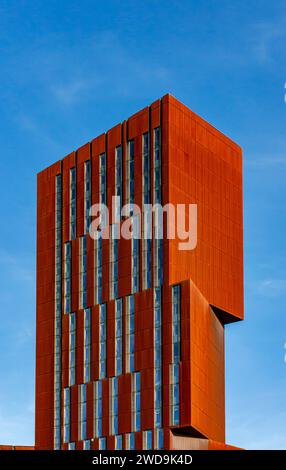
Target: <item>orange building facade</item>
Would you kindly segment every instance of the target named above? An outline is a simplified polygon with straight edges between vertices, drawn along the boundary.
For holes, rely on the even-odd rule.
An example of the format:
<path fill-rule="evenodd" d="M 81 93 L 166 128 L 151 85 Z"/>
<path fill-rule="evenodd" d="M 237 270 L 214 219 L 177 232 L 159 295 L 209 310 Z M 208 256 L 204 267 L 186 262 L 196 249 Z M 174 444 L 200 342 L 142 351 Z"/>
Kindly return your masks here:
<path fill-rule="evenodd" d="M 38 174 L 37 215 L 37 322 L 36 345 L 36 449 L 232 449 L 225 442 L 225 395 L 224 324 L 243 319 L 243 218 L 242 195 L 242 153 L 240 147 L 169 94 L 160 99 Z M 105 203 L 111 212 L 113 195 L 121 196 L 121 204 L 136 204 L 144 215 L 144 204 L 197 204 L 197 244 L 193 250 L 179 250 L 179 238 L 167 239 L 165 218 L 163 240 L 127 239 L 112 237 L 94 240 L 88 231 L 93 218 L 89 211 L 94 204 Z M 108 228 L 112 234 L 115 226 L 121 228 L 128 216 L 135 220 L 135 213 L 130 212 L 115 223 L 109 221 Z"/>

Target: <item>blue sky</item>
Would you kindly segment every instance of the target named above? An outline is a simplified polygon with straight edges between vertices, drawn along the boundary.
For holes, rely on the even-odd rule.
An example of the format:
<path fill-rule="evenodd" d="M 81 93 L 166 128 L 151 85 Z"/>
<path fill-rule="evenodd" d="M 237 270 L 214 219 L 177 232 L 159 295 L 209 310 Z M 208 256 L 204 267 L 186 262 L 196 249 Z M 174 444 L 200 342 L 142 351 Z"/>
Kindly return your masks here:
<path fill-rule="evenodd" d="M 239 143 L 244 149 L 245 291 L 245 322 L 228 326 L 226 330 L 226 353 L 227 441 L 247 448 L 286 448 L 286 365 L 284 361 L 286 334 L 285 298 L 286 286 L 285 214 L 286 144 L 285 135 L 286 109 L 284 84 L 286 80 L 286 4 L 282 1 L 250 0 L 246 2 L 235 0 L 143 1 L 48 1 L 0 0 L 0 126 L 1 170 L 0 295 L 2 313 L 0 327 L 0 443 L 30 444 L 34 441 L 35 273 L 36 173 L 40 170 L 169 91 L 196 112 Z"/>

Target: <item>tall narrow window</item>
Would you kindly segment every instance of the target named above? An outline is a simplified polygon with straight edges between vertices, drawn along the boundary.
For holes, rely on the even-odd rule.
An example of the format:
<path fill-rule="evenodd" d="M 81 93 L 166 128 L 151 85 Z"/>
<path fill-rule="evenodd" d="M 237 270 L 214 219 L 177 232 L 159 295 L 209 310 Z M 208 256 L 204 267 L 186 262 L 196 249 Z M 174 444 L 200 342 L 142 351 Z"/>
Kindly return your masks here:
<path fill-rule="evenodd" d="M 162 204 L 161 183 L 161 137 L 160 126 L 159 128 L 154 129 L 154 136 L 153 140 L 154 146 L 153 154 L 154 158 L 154 170 L 153 177 L 154 181 L 153 200 L 154 204 Z M 160 238 L 158 236 L 159 227 L 157 225 L 156 219 L 154 229 L 155 233 L 154 248 L 154 283 L 155 287 L 162 285 L 163 281 L 163 240 Z"/>
<path fill-rule="evenodd" d="M 110 380 L 110 431 L 111 435 L 117 435 L 118 433 L 118 381 L 117 377 L 112 377 Z"/>
<path fill-rule="evenodd" d="M 115 438 L 115 450 L 122 450 L 123 446 L 122 445 L 123 442 L 122 435 L 116 435 Z"/>
<path fill-rule="evenodd" d="M 107 319 L 106 318 L 106 304 L 102 304 L 100 305 L 100 309 L 99 316 L 100 314 L 99 323 L 99 378 L 101 379 L 106 377 L 106 323 Z"/>
<path fill-rule="evenodd" d="M 106 158 L 106 154 L 102 153 L 99 158 L 99 168 L 100 178 L 99 182 L 100 202 L 102 204 L 106 204 L 107 202 L 107 177 Z"/>
<path fill-rule="evenodd" d="M 102 252 L 102 239 L 101 235 L 94 241 L 95 269 L 95 304 L 102 304 L 102 267 L 103 263 Z M 100 203 L 106 205 L 107 201 L 107 175 L 106 154 L 102 153 L 99 157 L 99 193 Z M 101 221 L 102 224 L 102 218 Z"/>
<path fill-rule="evenodd" d="M 181 285 L 176 285 L 172 287 L 172 363 L 178 363 L 181 359 L 181 331 L 180 333 L 181 325 Z"/>
<path fill-rule="evenodd" d="M 94 245 L 95 267 L 95 303 L 99 305 L 102 301 L 102 239 L 100 236 L 98 239 L 94 241 Z"/>
<path fill-rule="evenodd" d="M 71 168 L 70 171 L 70 239 L 72 240 L 76 238 L 76 168 Z"/>
<path fill-rule="evenodd" d="M 115 303 L 115 374 L 116 376 L 122 374 L 122 299 L 117 299 Z"/>
<path fill-rule="evenodd" d="M 106 439 L 105 437 L 101 437 L 99 440 L 99 450 L 105 450 L 106 448 Z"/>
<path fill-rule="evenodd" d="M 180 384 L 179 379 L 179 365 L 181 358 L 181 334 L 180 330 L 181 326 L 181 290 L 180 285 L 176 285 L 172 287 L 172 364 L 170 364 L 170 421 L 171 425 L 178 425 L 180 421 L 179 396 L 179 388 Z"/>
<path fill-rule="evenodd" d="M 110 226 L 110 232 L 110 299 L 116 299 L 118 296 L 118 241 L 117 234 L 118 226 L 119 225 L 115 224 Z"/>
<path fill-rule="evenodd" d="M 91 346 L 91 316 L 90 309 L 86 309 L 84 312 L 84 382 L 89 382 L 90 380 L 90 368 Z"/>
<path fill-rule="evenodd" d="M 162 428 L 159 428 L 155 430 L 154 435 L 154 448 L 157 449 L 163 449 L 164 447 L 164 432 Z"/>
<path fill-rule="evenodd" d="M 143 133 L 142 142 L 142 173 L 143 177 L 142 184 L 142 188 L 143 204 L 150 204 L 151 202 L 151 194 L 150 188 L 151 190 L 150 177 L 150 167 L 151 169 L 150 160 L 149 138 L 149 134 L 148 132 L 144 134 Z"/>
<path fill-rule="evenodd" d="M 153 198 L 154 200 L 154 204 L 159 203 L 161 203 L 161 136 L 160 127 L 157 127 L 154 131 L 154 137 L 153 141 L 154 145 L 154 192 Z"/>
<path fill-rule="evenodd" d="M 99 438 L 100 437 L 102 436 L 102 382 L 97 380 L 94 384 L 94 431 L 95 437 Z"/>
<path fill-rule="evenodd" d="M 90 450 L 91 446 L 90 448 L 90 440 L 85 440 L 83 443 L 83 450 Z"/>
<path fill-rule="evenodd" d="M 151 168 L 150 159 L 149 132 L 142 135 L 142 206 L 143 210 L 142 225 L 142 286 L 143 290 L 151 288 L 152 284 L 152 279 L 151 275 L 152 271 L 152 241 L 151 236 L 147 238 L 148 228 L 144 226 L 148 224 L 146 217 L 147 211 L 144 205 L 148 205 L 151 204 L 151 191 L 150 172 Z M 150 226 L 149 230 L 152 228 Z"/>
<path fill-rule="evenodd" d="M 122 197 L 122 188 L 123 190 L 122 181 L 122 149 L 121 145 L 116 147 L 115 152 L 115 195 L 120 198 L 120 199 L 116 205 L 115 210 L 115 221 L 119 221 L 121 217 Z"/>
<path fill-rule="evenodd" d="M 152 284 L 152 240 L 147 238 L 143 237 L 142 242 L 142 276 L 143 290 L 151 288 Z"/>
<path fill-rule="evenodd" d="M 135 327 L 134 323 L 135 319 L 134 294 L 126 297 L 126 316 L 125 314 L 126 322 L 126 335 L 125 346 L 126 350 L 125 357 L 125 365 L 127 374 L 134 371 L 134 347 Z"/>
<path fill-rule="evenodd" d="M 54 378 L 54 448 L 58 450 L 61 446 L 61 364 L 61 328 L 62 306 L 62 179 L 61 175 L 57 175 L 55 182 L 56 195 L 55 198 L 55 242 L 56 246 L 55 251 L 55 301 L 54 324 L 55 324 L 54 331 Z"/>
<path fill-rule="evenodd" d="M 134 450 L 135 448 L 135 437 L 133 432 L 129 433 L 128 432 L 125 436 L 125 449 L 128 450 Z"/>
<path fill-rule="evenodd" d="M 132 222 L 133 226 L 131 244 L 131 255 L 132 289 L 132 293 L 135 293 L 139 291 L 139 264 L 140 250 L 139 239 L 140 231 L 139 233 L 140 227 L 140 218 L 138 214 L 132 217 Z"/>
<path fill-rule="evenodd" d="M 126 173 L 126 204 L 134 205 L 134 193 L 135 192 L 134 185 L 134 140 L 131 140 L 128 142 L 127 149 Z M 133 212 L 134 211 L 131 211 L 131 216 Z"/>
<path fill-rule="evenodd" d="M 79 292 L 80 300 L 79 305 L 80 303 L 80 308 L 86 308 L 87 304 L 87 240 L 86 236 L 84 236 L 80 238 L 80 246 L 79 267 L 79 273 L 80 279 Z"/>
<path fill-rule="evenodd" d="M 141 422 L 141 395 L 140 388 L 141 390 L 140 383 L 140 372 L 135 372 L 132 376 L 132 403 L 133 425 L 133 431 L 136 432 L 140 430 Z"/>
<path fill-rule="evenodd" d="M 71 309 L 71 280 L 72 276 L 71 269 L 71 242 L 66 242 L 64 246 L 65 250 L 64 251 L 64 305 L 65 313 L 70 313 Z"/>
<path fill-rule="evenodd" d="M 143 449 L 147 450 L 151 450 L 153 446 L 152 445 L 152 430 L 145 430 L 147 431 L 143 431 Z"/>
<path fill-rule="evenodd" d="M 86 438 L 86 384 L 81 384 L 79 387 L 79 440 L 85 440 Z"/>
<path fill-rule="evenodd" d="M 89 232 L 90 218 L 90 213 L 89 215 L 91 204 L 91 160 L 86 160 L 84 166 L 84 217 L 85 225 L 84 230 L 85 235 Z"/>
<path fill-rule="evenodd" d="M 162 316 L 161 309 L 162 309 L 161 302 L 161 288 L 156 288 L 154 292 L 154 422 L 155 428 L 160 428 L 162 424 L 162 360 L 161 355 L 162 343 L 161 320 Z"/>
<path fill-rule="evenodd" d="M 69 315 L 69 385 L 71 386 L 75 384 L 76 380 L 76 315 L 77 314 L 73 313 Z"/>
<path fill-rule="evenodd" d="M 76 442 L 70 442 L 68 445 L 68 450 L 76 450 L 75 443 Z"/>
<path fill-rule="evenodd" d="M 68 387 L 64 389 L 64 432 L 63 441 L 64 443 L 68 443 L 70 439 L 70 391 L 69 387 Z"/>

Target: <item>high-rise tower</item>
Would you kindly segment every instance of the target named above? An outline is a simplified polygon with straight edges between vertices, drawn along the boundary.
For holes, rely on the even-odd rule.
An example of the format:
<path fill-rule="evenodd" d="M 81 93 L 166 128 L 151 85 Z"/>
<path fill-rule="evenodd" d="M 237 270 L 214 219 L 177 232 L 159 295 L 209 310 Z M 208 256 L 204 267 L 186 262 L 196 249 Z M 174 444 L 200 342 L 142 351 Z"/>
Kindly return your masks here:
<path fill-rule="evenodd" d="M 37 449 L 141 449 L 228 448 L 225 443 L 224 324 L 243 319 L 243 231 L 242 208 L 242 156 L 240 147 L 170 95 L 165 96 L 38 174 L 37 255 L 36 444 Z M 122 217 L 119 210 L 123 204 L 136 204 L 144 216 L 144 204 L 197 204 L 197 243 L 193 250 L 179 250 L 179 238 L 167 239 L 164 221 L 164 238 L 116 238 L 116 227 L 122 227 L 129 215 L 134 222 L 138 215 L 129 211 Z M 88 234 L 91 220 L 90 207 L 97 203 L 105 203 L 111 212 L 114 195 L 121 197 L 115 210 L 119 223 L 109 220 L 108 227 L 112 236 L 95 240 Z M 145 229 L 141 223 L 140 234 Z"/>

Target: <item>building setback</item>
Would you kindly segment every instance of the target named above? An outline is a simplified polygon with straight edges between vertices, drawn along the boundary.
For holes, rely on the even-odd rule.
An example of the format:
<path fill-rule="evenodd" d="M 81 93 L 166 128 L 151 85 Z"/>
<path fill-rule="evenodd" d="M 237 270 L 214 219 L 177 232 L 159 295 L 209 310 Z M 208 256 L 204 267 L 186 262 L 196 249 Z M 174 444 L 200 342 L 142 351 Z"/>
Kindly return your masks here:
<path fill-rule="evenodd" d="M 36 449 L 230 449 L 225 443 L 225 389 L 224 328 L 225 324 L 243 319 L 243 252 L 242 155 L 241 148 L 173 97 L 168 94 L 38 174 L 37 213 L 37 308 L 36 357 Z M 197 248 L 187 251 L 178 250 L 178 239 L 146 240 L 116 238 L 93 240 L 88 231 L 90 221 L 89 208 L 96 203 L 106 203 L 111 211 L 113 195 L 121 196 L 122 203 L 135 203 L 142 209 L 143 203 L 198 204 Z"/>

